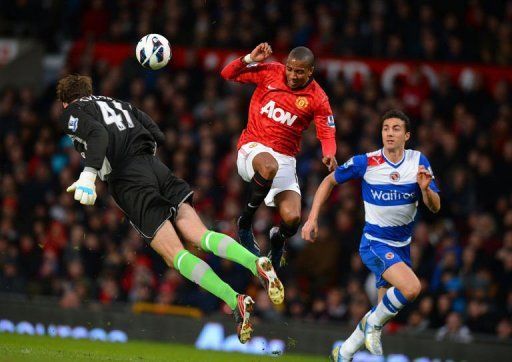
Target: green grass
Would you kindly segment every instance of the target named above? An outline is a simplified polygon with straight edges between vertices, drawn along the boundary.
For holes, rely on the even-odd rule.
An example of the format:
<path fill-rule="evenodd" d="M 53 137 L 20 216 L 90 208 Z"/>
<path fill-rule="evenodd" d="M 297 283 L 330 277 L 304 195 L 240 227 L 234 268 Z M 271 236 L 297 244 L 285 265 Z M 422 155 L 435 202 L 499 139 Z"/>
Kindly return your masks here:
<path fill-rule="evenodd" d="M 95 342 L 87 340 L 77 340 L 35 336 L 15 335 L 0 333 L 0 361 L 4 362 L 25 361 L 47 362 L 54 361 L 161 361 L 183 362 L 194 361 L 235 361 L 239 362 L 292 361 L 304 362 L 325 361 L 326 358 L 291 354 L 276 357 L 197 350 L 191 346 L 166 343 L 139 341 L 131 341 L 125 344 L 102 342 Z"/>

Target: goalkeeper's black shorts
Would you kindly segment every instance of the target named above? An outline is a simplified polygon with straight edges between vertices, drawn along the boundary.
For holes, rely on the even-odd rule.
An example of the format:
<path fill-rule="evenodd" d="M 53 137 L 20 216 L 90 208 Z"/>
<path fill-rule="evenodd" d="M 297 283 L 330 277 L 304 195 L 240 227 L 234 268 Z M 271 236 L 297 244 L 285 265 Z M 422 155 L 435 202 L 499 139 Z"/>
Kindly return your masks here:
<path fill-rule="evenodd" d="M 108 181 L 108 188 L 111 195 L 130 221 L 133 226 L 144 238 L 147 242 L 151 242 L 157 232 L 167 219 L 173 222 L 180 206 L 185 202 L 192 203 L 193 192 L 187 182 L 175 176 L 155 155 L 140 155 L 128 158 L 118 167 L 109 174 Z"/>

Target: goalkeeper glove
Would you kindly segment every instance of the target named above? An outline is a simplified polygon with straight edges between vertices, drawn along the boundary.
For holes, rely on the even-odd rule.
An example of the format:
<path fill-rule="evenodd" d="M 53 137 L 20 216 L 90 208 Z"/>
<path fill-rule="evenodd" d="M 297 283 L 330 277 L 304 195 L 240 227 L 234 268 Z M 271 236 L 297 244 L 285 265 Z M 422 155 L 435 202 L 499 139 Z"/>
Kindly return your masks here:
<path fill-rule="evenodd" d="M 95 185 L 96 173 L 90 171 L 84 170 L 80 175 L 79 179 L 66 189 L 67 192 L 74 192 L 74 199 L 78 201 L 84 205 L 93 205 L 97 197 L 95 189 Z"/>

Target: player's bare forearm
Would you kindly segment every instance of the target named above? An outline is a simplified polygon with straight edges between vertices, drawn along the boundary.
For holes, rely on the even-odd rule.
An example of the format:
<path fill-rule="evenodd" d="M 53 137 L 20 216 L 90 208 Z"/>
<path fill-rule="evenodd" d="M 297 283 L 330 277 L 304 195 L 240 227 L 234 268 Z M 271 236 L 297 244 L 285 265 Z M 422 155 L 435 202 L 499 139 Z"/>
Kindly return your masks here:
<path fill-rule="evenodd" d="M 319 186 L 317 191 L 316 191 L 311 209 L 308 219 L 313 220 L 317 220 L 321 207 L 325 202 L 331 194 L 332 190 L 337 183 L 334 177 L 334 171 L 332 173 L 325 177 Z"/>
<path fill-rule="evenodd" d="M 429 208 L 431 212 L 436 213 L 440 210 L 441 205 L 440 200 L 440 198 L 438 194 L 428 187 L 426 189 L 422 190 L 422 195 L 424 204 Z"/>

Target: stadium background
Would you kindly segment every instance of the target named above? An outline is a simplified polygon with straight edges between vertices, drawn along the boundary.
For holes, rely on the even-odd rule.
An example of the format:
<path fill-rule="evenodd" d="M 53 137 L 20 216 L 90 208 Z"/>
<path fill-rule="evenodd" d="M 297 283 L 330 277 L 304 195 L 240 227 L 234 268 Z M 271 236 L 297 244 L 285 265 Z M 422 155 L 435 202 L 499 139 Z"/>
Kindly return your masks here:
<path fill-rule="evenodd" d="M 245 188 L 235 169 L 235 143 L 245 123 L 252 88 L 222 81 L 218 69 L 234 56 L 245 54 L 261 41 L 269 41 L 280 61 L 293 46 L 308 45 L 318 57 L 316 78 L 328 93 L 337 124 L 338 162 L 342 163 L 351 155 L 380 147 L 379 114 L 392 107 L 403 108 L 413 119 L 412 147 L 428 155 L 442 191 L 442 212 L 433 216 L 421 209 L 412 245 L 413 263 L 424 287 L 420 298 L 386 327 L 389 333 L 434 331 L 438 338 L 466 343 L 480 337 L 512 342 L 512 105 L 512 1 L 262 1 L 53 1 L 16 1 L 0 2 L 0 37 L 8 39 L 1 43 L 0 94 L 0 299 L 9 294 L 52 297 L 62 309 L 80 310 L 89 306 L 145 302 L 196 307 L 208 315 L 227 314 L 227 308 L 164 265 L 131 228 L 99 182 L 96 206 L 83 208 L 64 192 L 81 170 L 80 158 L 56 124 L 62 107 L 54 100 L 56 78 L 73 71 L 93 76 L 95 93 L 125 99 L 149 113 L 166 134 L 166 144 L 157 151 L 169 168 L 195 186 L 195 206 L 208 226 L 233 235 Z M 319 243 L 308 245 L 297 235 L 290 242 L 289 264 L 282 273 L 286 288 L 286 302 L 282 308 L 273 308 L 256 281 L 237 265 L 197 251 L 231 285 L 256 297 L 257 319 L 274 321 L 301 320 L 318 323 L 354 326 L 374 301 L 373 281 L 356 253 L 364 218 L 357 182 L 337 188 L 322 213 Z M 304 134 L 302 151 L 298 158 L 298 174 L 303 194 L 304 218 L 318 184 L 326 174 L 313 129 Z M 158 72 L 142 70 L 132 54 L 137 39 L 152 31 L 165 35 L 173 46 L 174 56 L 169 66 Z M 33 40 L 42 52 L 40 73 L 22 83 L 22 72 L 34 72 L 37 68 L 7 72 L 21 53 L 11 43 Z M 268 229 L 277 221 L 271 209 L 261 208 L 256 216 L 255 231 L 264 250 L 268 242 Z"/>

